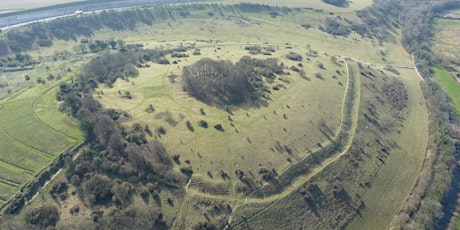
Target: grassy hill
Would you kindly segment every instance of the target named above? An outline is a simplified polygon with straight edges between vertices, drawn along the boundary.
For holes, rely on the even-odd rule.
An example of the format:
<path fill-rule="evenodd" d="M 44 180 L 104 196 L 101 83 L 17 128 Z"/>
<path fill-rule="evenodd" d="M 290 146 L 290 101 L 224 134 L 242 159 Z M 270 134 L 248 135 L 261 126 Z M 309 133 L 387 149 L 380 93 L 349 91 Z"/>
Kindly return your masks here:
<path fill-rule="evenodd" d="M 62 78 L 21 90 L 1 102 L 1 127 L 5 148 L 15 153 L 22 149 L 22 159 L 5 154 L 0 163 L 7 176 L 1 181 L 6 200 L 24 183 L 58 155 L 80 143 L 83 138 L 74 120 L 93 116 L 90 106 L 69 117 L 60 111 L 55 95 L 67 87 L 82 88 L 84 76 L 75 69 L 89 70 L 85 65 L 91 58 L 149 48 L 164 51 L 161 62 L 141 56 L 138 60 L 135 77 L 121 76 L 112 84 L 104 84 L 101 80 L 93 89 L 74 94 L 84 105 L 84 98 L 94 98 L 101 106 L 101 113 L 112 115 L 113 122 L 97 115 L 94 135 L 98 140 L 104 138 L 104 133 L 96 129 L 98 121 L 113 126 L 123 137 L 119 155 L 114 154 L 115 143 L 109 148 L 93 143 L 82 150 L 79 158 L 66 162 L 67 167 L 15 218 L 10 219 L 6 224 L 45 224 L 34 218 L 41 213 L 49 212 L 59 216 L 53 223 L 58 227 L 70 228 L 118 225 L 122 227 L 145 226 L 135 221 L 149 216 L 160 226 L 177 229 L 224 228 L 240 229 L 255 228 L 273 229 L 290 228 L 386 228 L 409 196 L 419 175 L 424 160 L 428 133 L 428 115 L 420 85 L 421 80 L 412 68 L 412 58 L 404 51 L 399 41 L 383 41 L 347 28 L 358 28 L 363 23 L 354 13 L 371 2 L 352 3 L 349 9 L 336 8 L 314 0 L 308 8 L 271 7 L 259 5 L 232 5 L 192 4 L 169 6 L 169 16 L 152 24 L 137 24 L 135 29 L 120 31 L 105 29 L 97 30 L 89 39 L 79 35 L 76 40 L 104 41 L 123 39 L 127 48 L 123 51 L 120 47 L 87 54 L 80 52 L 83 43 L 54 40 L 51 48 L 32 48 L 31 57 L 45 56 L 45 61 L 28 72 L 16 72 L 20 75 L 30 74 L 34 79 L 60 73 Z M 266 103 L 259 106 L 232 105 L 221 107 L 204 103 L 189 95 L 184 89 L 181 77 L 183 68 L 191 65 L 204 58 L 237 62 L 246 55 L 254 59 L 276 58 L 284 67 L 284 74 L 276 74 L 274 78 L 261 78 L 268 90 Z M 138 172 L 143 162 L 135 156 L 159 142 L 165 147 L 167 160 L 154 151 L 144 159 L 152 167 Z M 347 32 L 345 36 L 330 34 L 335 25 Z M 178 180 L 173 184 L 165 182 L 169 175 Z M 401 31 L 396 28 L 391 33 L 397 39 Z M 388 71 L 388 64 L 395 66 L 396 70 Z M 92 123 L 83 123 L 83 127 L 91 127 Z M 293 6 L 300 6 L 300 2 L 292 1 Z M 139 175 L 124 178 L 118 175 Z M 90 191 L 98 191 L 92 197 Z"/>

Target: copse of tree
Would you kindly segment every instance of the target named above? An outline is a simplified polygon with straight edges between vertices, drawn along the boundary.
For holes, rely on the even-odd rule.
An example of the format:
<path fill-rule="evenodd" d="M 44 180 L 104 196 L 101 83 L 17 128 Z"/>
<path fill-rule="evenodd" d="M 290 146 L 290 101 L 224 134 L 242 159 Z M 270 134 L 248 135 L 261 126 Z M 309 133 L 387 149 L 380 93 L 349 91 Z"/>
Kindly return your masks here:
<path fill-rule="evenodd" d="M 113 193 L 112 192 L 113 183 L 109 178 L 99 175 L 94 175 L 88 180 L 83 183 L 82 186 L 85 196 L 89 205 L 102 204 L 111 201 Z"/>
<path fill-rule="evenodd" d="M 205 58 L 190 66 L 184 68 L 182 77 L 184 86 L 188 93 L 192 96 L 206 103 L 215 105 L 236 104 L 244 102 L 251 98 L 255 90 L 251 85 L 248 79 L 251 72 L 238 66 L 233 64 L 229 61 L 215 61 L 211 59 Z"/>
<path fill-rule="evenodd" d="M 323 2 L 336 6 L 340 7 L 344 7 L 348 6 L 348 2 L 345 0 L 323 0 Z"/>
<path fill-rule="evenodd" d="M 326 32 L 332 35 L 341 36 L 347 36 L 351 32 L 349 28 L 338 21 L 337 18 L 329 17 L 324 20 L 324 26 L 321 26 L 320 29 L 325 32 Z"/>
<path fill-rule="evenodd" d="M 278 64 L 278 60 L 273 58 L 264 60 L 258 59 L 253 59 L 248 56 L 244 56 L 238 63 L 234 64 L 229 61 L 217 61 L 207 58 L 202 59 L 194 64 L 184 68 L 182 77 L 184 89 L 193 97 L 208 104 L 219 106 L 238 105 L 244 104 L 258 106 L 261 104 L 265 104 L 264 99 L 269 97 L 265 94 L 270 91 L 264 84 L 262 78 L 266 78 L 268 82 L 273 82 L 277 74 L 284 74 L 283 70 L 283 66 Z"/>
<path fill-rule="evenodd" d="M 27 223 L 35 226 L 41 229 L 46 229 L 49 227 L 54 228 L 54 227 L 59 220 L 59 213 L 57 207 L 53 205 L 49 204 L 46 204 L 42 206 L 31 210 L 26 214 L 26 219 Z"/>
<path fill-rule="evenodd" d="M 287 54 L 286 57 L 291 60 L 296 61 L 302 61 L 303 59 L 302 55 L 299 54 L 294 52 L 291 52 Z"/>

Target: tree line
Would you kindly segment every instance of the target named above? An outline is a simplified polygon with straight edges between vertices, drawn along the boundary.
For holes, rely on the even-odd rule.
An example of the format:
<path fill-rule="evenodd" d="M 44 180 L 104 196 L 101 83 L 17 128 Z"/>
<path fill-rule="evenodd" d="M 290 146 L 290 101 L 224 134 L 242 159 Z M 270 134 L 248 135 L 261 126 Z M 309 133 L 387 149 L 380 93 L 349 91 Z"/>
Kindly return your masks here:
<path fill-rule="evenodd" d="M 406 50 L 415 57 L 416 66 L 423 77 L 431 80 L 421 84 L 429 112 L 430 124 L 429 129 L 430 133 L 428 151 L 432 153 L 426 158 L 419 178 L 410 198 L 406 202 L 399 214 L 393 221 L 394 226 L 400 228 L 411 224 L 414 228 L 441 229 L 446 228 L 452 211 L 448 207 L 449 194 L 455 192 L 454 173 L 457 168 L 455 161 L 458 152 L 456 142 L 450 138 L 452 135 L 451 124 L 457 122 L 453 117 L 448 103 L 447 96 L 442 90 L 440 85 L 431 79 L 432 72 L 431 67 L 439 62 L 432 52 L 430 42 L 432 34 L 432 22 L 435 16 L 445 10 L 451 10 L 460 7 L 460 2 L 454 1 L 425 2 L 411 1 L 403 2 L 392 0 L 376 0 L 373 5 L 357 13 L 366 22 L 376 36 L 383 40 L 391 39 L 389 32 L 391 28 L 402 28 L 402 43 Z"/>

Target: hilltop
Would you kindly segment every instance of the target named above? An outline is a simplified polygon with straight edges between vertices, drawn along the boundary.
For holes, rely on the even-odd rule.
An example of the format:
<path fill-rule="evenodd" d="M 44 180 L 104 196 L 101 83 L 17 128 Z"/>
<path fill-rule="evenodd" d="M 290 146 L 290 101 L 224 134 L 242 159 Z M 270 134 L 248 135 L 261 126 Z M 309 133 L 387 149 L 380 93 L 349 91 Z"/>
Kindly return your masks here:
<path fill-rule="evenodd" d="M 404 224 L 395 215 L 427 215 L 408 203 L 420 182 L 420 172 L 436 164 L 430 157 L 444 161 L 442 153 L 427 156 L 436 140 L 433 134 L 444 128 L 430 126 L 438 109 L 432 103 L 437 94 L 415 70 L 413 55 L 406 52 L 400 37 L 406 36 L 397 3 L 389 1 L 350 3 L 314 1 L 308 4 L 293 1 L 286 5 L 276 2 L 272 5 L 253 3 L 191 3 L 106 11 L 29 25 L 9 31 L 1 37 L 3 60 L 1 70 L 12 76 L 0 92 L 5 98 L 1 102 L 3 146 L 11 153 L 22 148 L 19 161 L 2 154 L 0 169 L 8 173 L 0 182 L 4 206 L 3 221 L 5 228 L 25 227 L 29 228 L 144 229 L 211 229 L 358 228 L 381 229 Z M 382 21 L 378 12 L 385 10 L 388 16 Z M 25 163 L 30 155 L 40 160 Z M 438 149 L 448 148 L 450 143 L 444 142 Z M 22 177 L 14 177 L 14 172 L 22 172 Z M 24 129 L 13 128 L 25 123 Z"/>

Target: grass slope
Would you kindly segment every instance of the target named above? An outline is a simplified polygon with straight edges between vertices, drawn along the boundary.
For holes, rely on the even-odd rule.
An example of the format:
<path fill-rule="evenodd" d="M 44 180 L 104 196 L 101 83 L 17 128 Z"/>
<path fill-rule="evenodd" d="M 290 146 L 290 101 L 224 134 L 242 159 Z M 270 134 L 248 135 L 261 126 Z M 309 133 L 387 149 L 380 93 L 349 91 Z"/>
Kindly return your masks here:
<path fill-rule="evenodd" d="M 350 229 L 385 229 L 391 220 L 398 212 L 400 207 L 406 200 L 415 184 L 423 162 L 428 136 L 428 115 L 421 89 L 418 83 L 420 79 L 414 70 L 400 69 L 401 75 L 401 79 L 408 91 L 409 98 L 408 111 L 408 115 L 401 133 L 395 136 L 396 142 L 399 147 L 391 153 L 378 173 L 369 191 L 364 194 L 363 201 L 366 207 L 360 211 L 363 213 L 346 227 Z"/>

